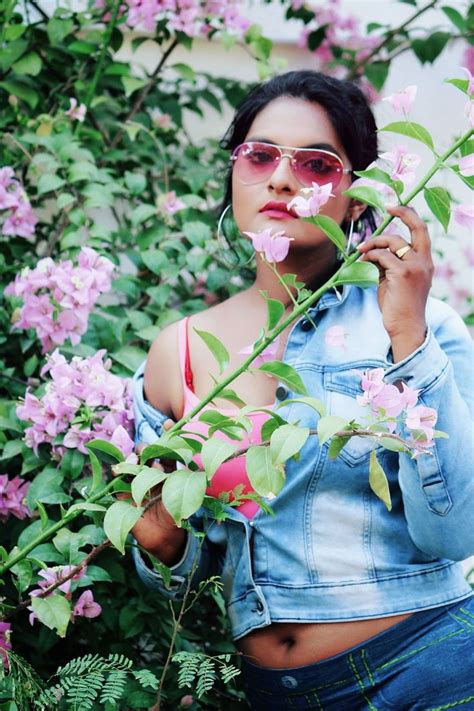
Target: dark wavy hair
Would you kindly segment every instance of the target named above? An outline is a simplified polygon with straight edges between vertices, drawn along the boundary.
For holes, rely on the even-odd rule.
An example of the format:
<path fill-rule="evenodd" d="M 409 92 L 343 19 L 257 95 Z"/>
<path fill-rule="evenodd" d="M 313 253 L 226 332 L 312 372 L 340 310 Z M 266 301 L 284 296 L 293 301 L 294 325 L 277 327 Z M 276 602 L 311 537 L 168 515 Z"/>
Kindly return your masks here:
<path fill-rule="evenodd" d="M 354 82 L 336 79 L 311 70 L 299 70 L 282 74 L 255 86 L 238 107 L 232 122 L 220 143 L 221 147 L 231 152 L 240 144 L 244 142 L 251 125 L 258 113 L 274 100 L 281 97 L 293 97 L 319 104 L 326 110 L 329 119 L 341 142 L 354 170 L 363 170 L 378 157 L 377 132 L 375 119 L 365 96 Z M 220 209 L 220 216 L 232 201 L 232 167 L 230 166 L 226 175 L 224 196 Z M 364 231 L 375 229 L 375 221 L 372 209 L 368 207 L 363 214 Z"/>

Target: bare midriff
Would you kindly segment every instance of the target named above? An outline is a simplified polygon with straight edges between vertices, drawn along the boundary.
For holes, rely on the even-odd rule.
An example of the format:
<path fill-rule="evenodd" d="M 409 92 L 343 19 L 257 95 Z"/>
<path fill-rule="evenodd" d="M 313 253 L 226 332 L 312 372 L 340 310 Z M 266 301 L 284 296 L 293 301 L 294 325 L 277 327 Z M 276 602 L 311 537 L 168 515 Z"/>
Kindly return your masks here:
<path fill-rule="evenodd" d="M 336 622 L 330 623 L 276 623 L 250 633 L 238 641 L 237 646 L 249 661 L 262 667 L 279 668 L 292 668 L 308 665 L 337 655 L 367 640 L 409 617 L 413 612 L 393 616 L 368 620 Z"/>

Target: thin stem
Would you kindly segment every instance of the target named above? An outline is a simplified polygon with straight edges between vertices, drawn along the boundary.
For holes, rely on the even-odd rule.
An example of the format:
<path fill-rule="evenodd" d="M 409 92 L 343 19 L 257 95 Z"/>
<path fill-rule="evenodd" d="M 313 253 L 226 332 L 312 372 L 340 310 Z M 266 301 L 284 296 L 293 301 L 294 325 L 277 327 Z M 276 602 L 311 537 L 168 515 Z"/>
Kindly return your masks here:
<path fill-rule="evenodd" d="M 35 597 L 42 598 L 48 596 L 61 585 L 70 580 L 88 565 L 92 559 L 98 555 L 105 549 L 111 545 L 111 541 L 107 540 L 106 541 L 92 549 L 89 554 L 65 576 L 59 578 L 56 582 L 45 589 Z M 31 604 L 32 596 L 22 601 L 2 619 L 7 620 L 14 616 L 15 614 Z"/>
<path fill-rule="evenodd" d="M 262 341 L 242 364 L 219 383 L 193 408 L 166 432 L 172 433 L 181 428 L 191 420 L 226 387 L 242 373 L 249 370 L 254 359 L 267 348 L 270 343 L 294 321 L 306 312 L 308 308 L 314 304 L 328 291 L 338 284 L 338 278 L 343 270 L 359 259 L 360 255 L 357 250 L 345 262 L 328 281 L 302 302 Z M 400 204 L 406 205 L 420 192 L 448 158 L 465 142 L 473 135 L 474 129 L 470 128 L 444 153 L 438 157 L 431 168 Z M 372 235 L 372 238 L 382 233 L 394 218 L 388 214 Z"/>
<path fill-rule="evenodd" d="M 352 79 L 360 75 L 363 69 L 393 38 L 402 32 L 415 20 L 427 11 L 437 6 L 438 0 L 432 0 L 426 6 L 418 10 L 400 25 L 393 29 L 388 31 L 384 38 L 362 61 L 358 63 L 352 68 L 348 78 Z"/>
<path fill-rule="evenodd" d="M 55 533 L 68 524 L 77 517 L 83 513 L 82 509 L 76 509 L 72 511 L 66 511 L 60 520 L 41 533 L 36 536 L 25 546 L 7 561 L 0 566 L 0 577 L 7 571 L 15 565 L 37 546 L 47 540 Z M 83 501 L 86 503 L 94 503 L 105 497 L 115 486 L 117 482 L 125 476 L 125 474 L 119 474 L 101 490 Z"/>
<path fill-rule="evenodd" d="M 142 105 L 155 83 L 156 79 L 165 63 L 172 52 L 178 44 L 178 40 L 174 39 L 162 56 L 157 66 L 152 74 L 148 83 L 139 94 L 129 113 L 123 121 L 124 124 L 131 120 L 140 109 Z M 124 134 L 125 129 L 121 129 L 115 136 L 111 143 L 110 147 L 112 151 L 117 146 Z"/>
<path fill-rule="evenodd" d="M 289 297 L 295 308 L 297 306 L 297 302 L 292 293 L 290 289 L 284 280 L 280 275 L 274 263 L 269 263 L 267 262 L 279 281 L 282 285 L 289 296 Z M 307 313 L 307 318 L 316 330 L 316 325 L 311 317 Z"/>
<path fill-rule="evenodd" d="M 110 44 L 117 20 L 119 11 L 121 6 L 121 0 L 116 0 L 112 12 L 111 20 L 108 23 L 101 52 L 96 68 L 95 72 L 89 87 L 85 102 L 86 108 L 88 110 L 94 97 L 97 85 L 103 71 L 106 57 Z M 79 121 L 76 126 L 76 132 L 79 127 Z"/>

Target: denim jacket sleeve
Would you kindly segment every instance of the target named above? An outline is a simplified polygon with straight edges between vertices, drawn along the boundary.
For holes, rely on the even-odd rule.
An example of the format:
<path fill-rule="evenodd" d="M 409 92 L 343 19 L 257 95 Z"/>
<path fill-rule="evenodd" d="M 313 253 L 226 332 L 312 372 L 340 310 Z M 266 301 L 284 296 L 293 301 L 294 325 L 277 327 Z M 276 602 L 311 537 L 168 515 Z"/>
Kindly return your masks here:
<path fill-rule="evenodd" d="M 400 455 L 399 482 L 403 498 L 409 533 L 416 546 L 431 556 L 461 561 L 474 553 L 474 527 L 472 523 L 472 510 L 474 499 L 473 373 L 474 357 L 472 340 L 461 318 L 445 304 L 436 301 L 431 309 L 434 313 L 432 319 L 428 318 L 429 327 L 425 342 L 411 355 L 391 367 L 385 375 L 388 382 L 403 380 L 408 386 L 420 390 L 419 399 L 421 404 L 436 409 L 438 416 L 436 428 L 448 434 L 449 438 L 436 438 L 432 456 L 422 455 L 414 459 L 404 454 Z"/>
<path fill-rule="evenodd" d="M 192 579 L 194 583 L 207 577 L 210 567 L 208 543 L 205 538 L 201 546 L 198 537 L 188 533 L 186 545 L 183 555 L 180 561 L 170 568 L 171 572 L 171 584 L 166 587 L 162 576 L 147 565 L 137 546 L 133 547 L 133 557 L 139 577 L 149 587 L 158 591 L 168 598 L 173 598 L 183 593 L 187 584 L 188 577 L 194 565 L 198 564 Z M 155 441 L 161 435 L 164 422 L 168 419 L 167 415 L 156 409 L 145 399 L 143 386 L 144 378 L 145 363 L 143 363 L 136 372 L 133 379 L 133 399 L 135 422 L 135 443 L 143 442 L 149 444 Z M 202 527 L 199 512 L 190 519 L 191 525 L 197 530 Z"/>

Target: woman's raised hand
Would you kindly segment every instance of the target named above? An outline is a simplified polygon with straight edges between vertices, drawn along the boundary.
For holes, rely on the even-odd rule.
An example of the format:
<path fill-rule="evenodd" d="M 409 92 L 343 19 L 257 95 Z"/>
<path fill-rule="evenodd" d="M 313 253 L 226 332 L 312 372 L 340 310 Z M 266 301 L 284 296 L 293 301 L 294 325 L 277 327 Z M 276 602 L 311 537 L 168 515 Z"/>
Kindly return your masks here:
<path fill-rule="evenodd" d="M 380 269 L 380 282 L 378 292 L 378 299 L 383 318 L 384 326 L 392 342 L 392 350 L 394 362 L 398 362 L 412 353 L 423 343 L 426 335 L 425 309 L 433 274 L 433 263 L 431 253 L 431 242 L 426 225 L 412 208 L 403 206 L 394 206 L 386 209 L 390 214 L 401 219 L 409 228 L 411 236 L 411 245 L 400 235 L 383 234 L 361 244 L 358 248 L 362 255 L 361 260 L 375 263 Z"/>

